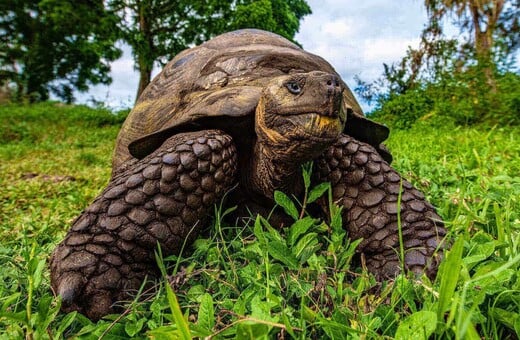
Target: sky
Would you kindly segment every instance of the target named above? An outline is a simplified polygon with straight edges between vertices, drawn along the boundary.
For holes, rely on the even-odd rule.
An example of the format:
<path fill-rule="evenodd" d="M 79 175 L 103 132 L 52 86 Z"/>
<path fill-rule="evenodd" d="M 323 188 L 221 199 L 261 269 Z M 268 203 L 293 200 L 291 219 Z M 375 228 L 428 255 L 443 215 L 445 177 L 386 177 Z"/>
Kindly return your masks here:
<path fill-rule="evenodd" d="M 373 81 L 383 73 L 383 63 L 397 62 L 404 56 L 408 46 L 417 47 L 422 28 L 426 22 L 426 13 L 421 0 L 307 0 L 313 13 L 302 20 L 299 33 L 295 37 L 305 50 L 325 58 L 337 71 L 352 90 L 355 86 L 354 75 L 366 81 Z M 122 46 L 124 52 L 122 57 L 111 64 L 112 85 L 102 85 L 91 87 L 87 93 L 77 94 L 78 103 L 88 103 L 93 98 L 113 108 L 133 107 L 139 77 L 135 70 L 129 46 Z M 366 103 L 361 103 L 365 110 L 369 109 Z M 154 75 L 161 70 L 156 69 Z"/>

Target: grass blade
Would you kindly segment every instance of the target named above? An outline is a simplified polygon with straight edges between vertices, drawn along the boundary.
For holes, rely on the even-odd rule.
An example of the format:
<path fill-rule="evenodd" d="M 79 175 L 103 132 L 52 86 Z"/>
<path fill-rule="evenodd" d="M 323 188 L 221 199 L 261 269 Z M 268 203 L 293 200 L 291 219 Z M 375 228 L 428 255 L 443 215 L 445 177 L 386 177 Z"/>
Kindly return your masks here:
<path fill-rule="evenodd" d="M 158 251 L 155 252 L 155 257 L 160 270 L 165 281 L 165 288 L 166 290 L 168 303 L 173 315 L 174 320 L 177 326 L 181 336 L 182 340 L 190 340 L 192 339 L 188 324 L 186 320 L 183 315 L 176 296 L 171 287 L 168 281 L 166 270 L 164 263 L 162 259 L 162 254 L 160 246 L 158 246 Z"/>
<path fill-rule="evenodd" d="M 453 246 L 446 256 L 446 260 L 442 264 L 437 277 L 441 277 L 437 314 L 437 320 L 444 320 L 444 314 L 450 305 L 451 300 L 453 296 L 457 284 L 462 263 L 462 255 L 464 238 L 460 237 L 455 242 Z"/>

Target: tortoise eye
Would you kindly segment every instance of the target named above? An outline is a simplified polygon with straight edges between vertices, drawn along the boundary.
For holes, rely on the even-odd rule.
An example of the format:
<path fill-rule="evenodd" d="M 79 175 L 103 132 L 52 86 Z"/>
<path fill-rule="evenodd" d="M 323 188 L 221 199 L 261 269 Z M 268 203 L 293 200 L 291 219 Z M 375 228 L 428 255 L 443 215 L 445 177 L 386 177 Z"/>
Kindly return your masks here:
<path fill-rule="evenodd" d="M 289 92 L 293 94 L 298 94 L 302 91 L 302 87 L 301 86 L 298 82 L 294 81 L 290 81 L 285 84 L 285 85 Z"/>

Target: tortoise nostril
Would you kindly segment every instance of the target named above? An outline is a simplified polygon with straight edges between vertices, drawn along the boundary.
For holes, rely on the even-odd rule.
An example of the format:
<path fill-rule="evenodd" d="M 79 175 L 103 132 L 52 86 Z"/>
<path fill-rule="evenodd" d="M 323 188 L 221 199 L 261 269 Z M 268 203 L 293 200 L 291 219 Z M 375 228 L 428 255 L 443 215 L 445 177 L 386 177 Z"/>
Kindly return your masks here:
<path fill-rule="evenodd" d="M 327 82 L 327 85 L 330 86 L 332 85 L 332 80 L 329 79 Z"/>

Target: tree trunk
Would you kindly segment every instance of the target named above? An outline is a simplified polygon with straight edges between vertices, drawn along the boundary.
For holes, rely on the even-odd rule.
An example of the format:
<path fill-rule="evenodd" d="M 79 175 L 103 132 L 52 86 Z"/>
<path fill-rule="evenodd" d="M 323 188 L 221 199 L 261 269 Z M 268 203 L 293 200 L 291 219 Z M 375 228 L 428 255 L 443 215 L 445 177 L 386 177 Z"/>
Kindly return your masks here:
<path fill-rule="evenodd" d="M 140 75 L 138 88 L 136 97 L 136 101 L 137 101 L 144 90 L 150 82 L 151 78 L 151 73 L 152 71 L 150 67 L 147 67 L 146 62 L 141 62 L 141 60 L 139 60 L 139 71 Z"/>
<path fill-rule="evenodd" d="M 494 78 L 492 57 L 493 39 L 493 34 L 496 28 L 500 13 L 502 12 L 504 4 L 504 0 L 493 0 L 492 3 L 491 10 L 481 13 L 479 10 L 481 6 L 480 1 L 476 0 L 470 0 L 470 10 L 474 29 L 476 58 L 481 69 L 484 74 L 487 83 L 490 87 L 492 92 L 496 92 L 496 82 Z M 486 25 L 484 29 L 480 25 L 483 15 L 487 17 L 485 18 Z"/>
<path fill-rule="evenodd" d="M 140 33 L 144 39 L 144 43 L 135 53 L 137 52 L 138 66 L 140 77 L 136 98 L 136 102 L 144 90 L 151 80 L 151 75 L 154 61 L 152 57 L 154 48 L 153 38 L 148 20 L 149 11 L 151 4 L 149 0 L 137 1 L 139 20 L 139 29 Z"/>

